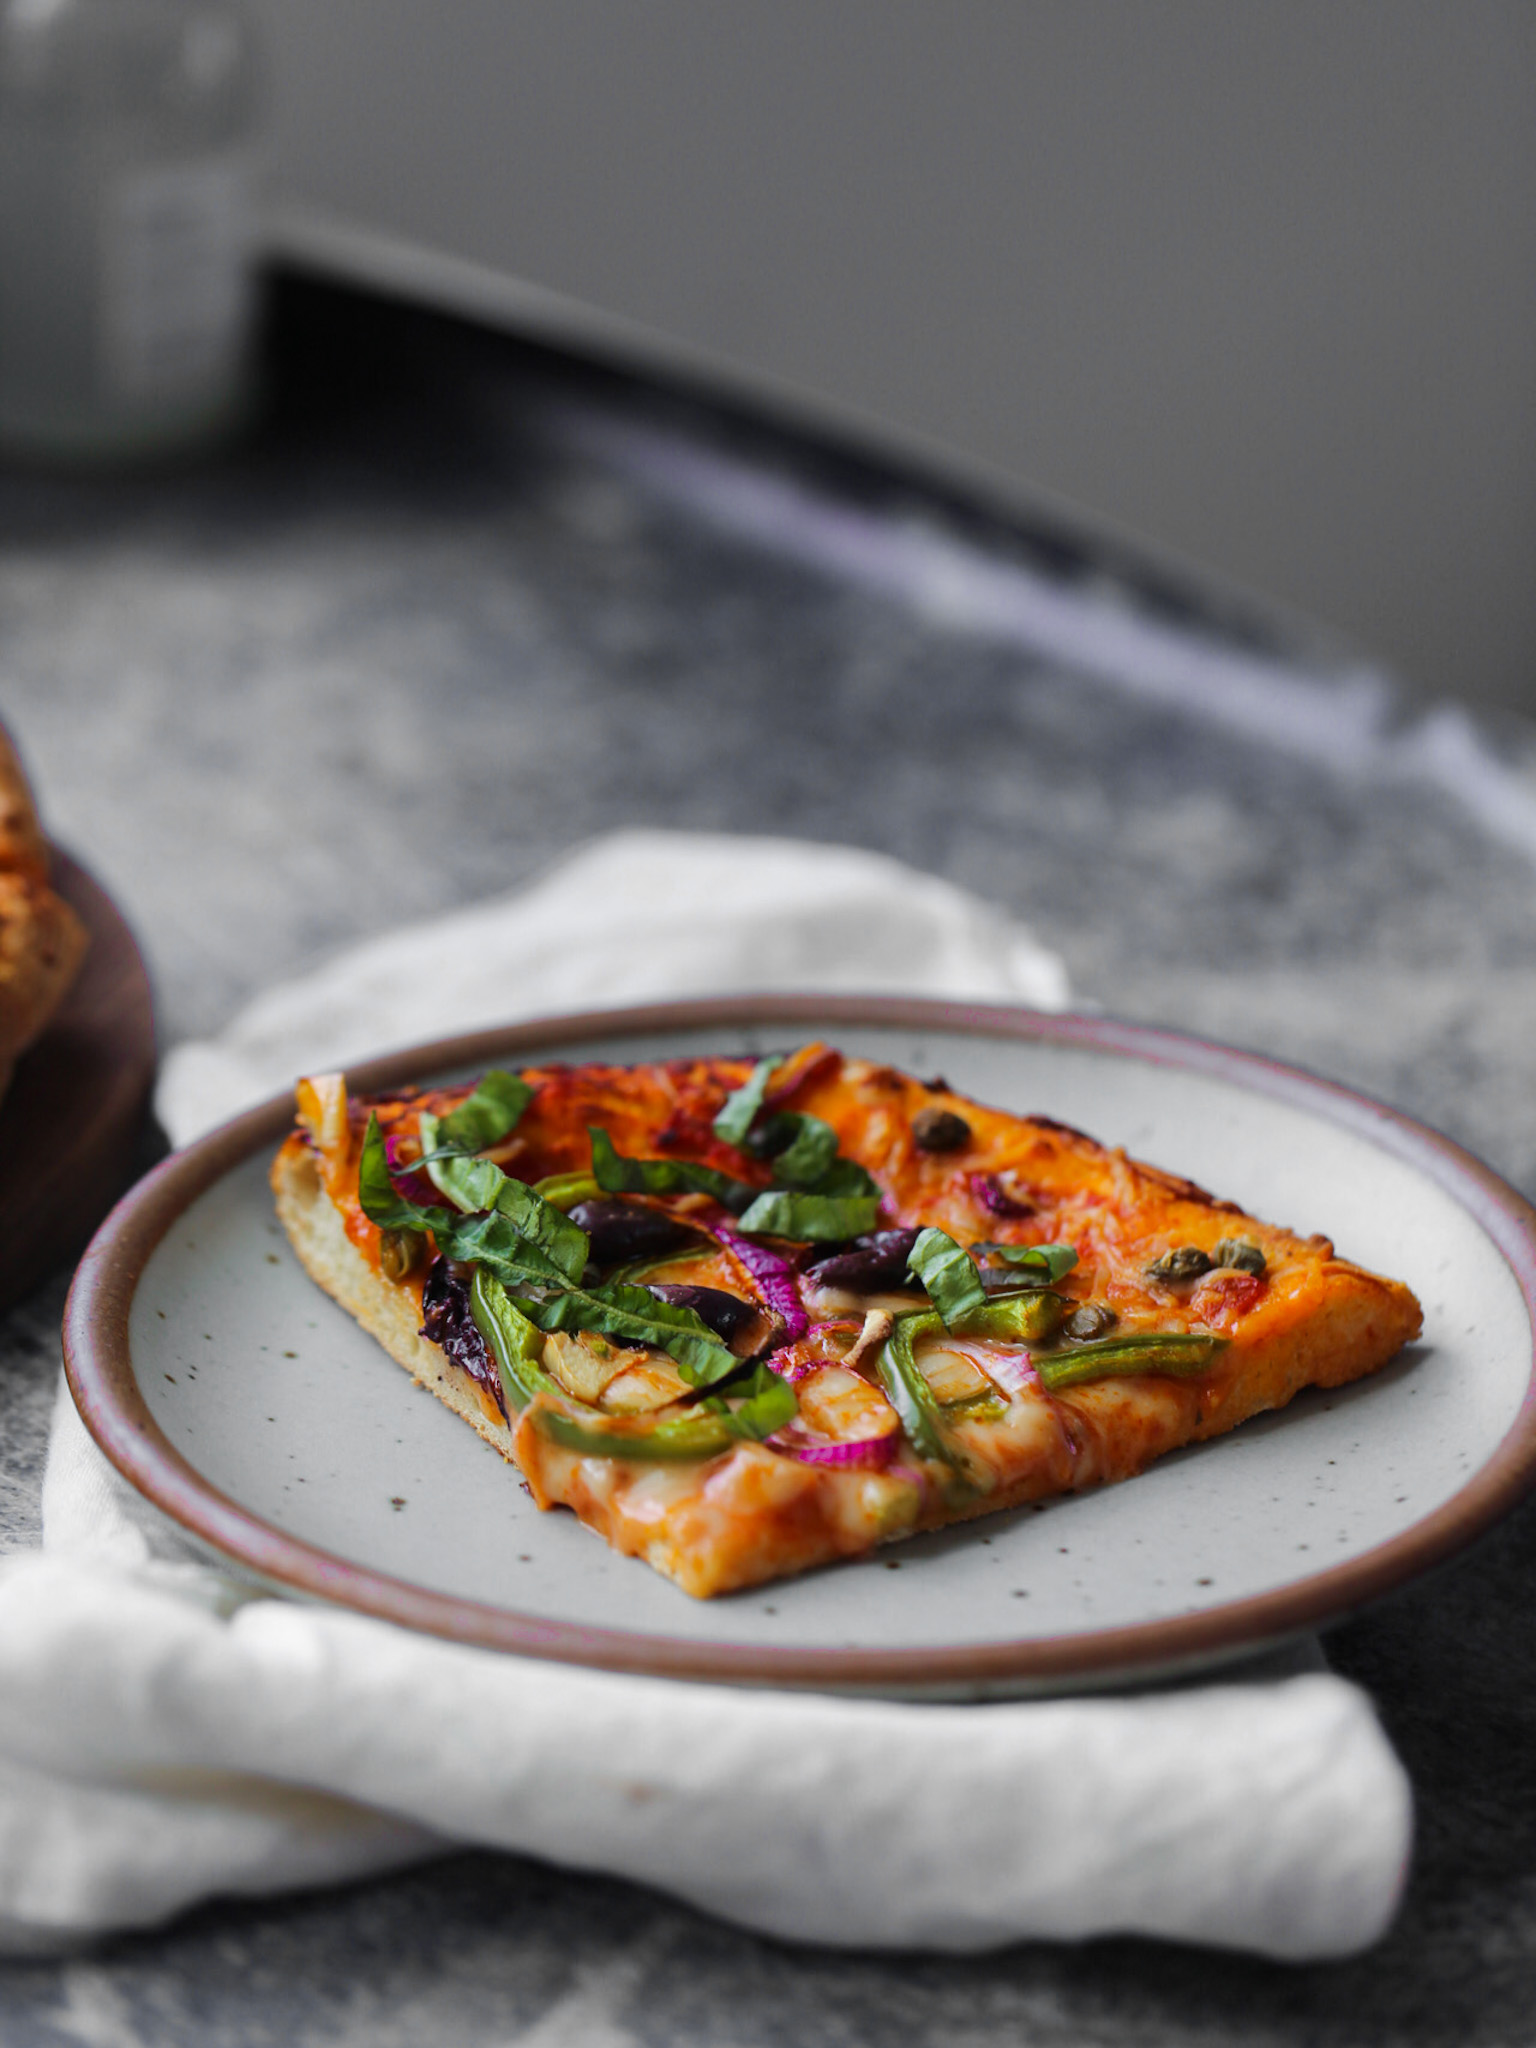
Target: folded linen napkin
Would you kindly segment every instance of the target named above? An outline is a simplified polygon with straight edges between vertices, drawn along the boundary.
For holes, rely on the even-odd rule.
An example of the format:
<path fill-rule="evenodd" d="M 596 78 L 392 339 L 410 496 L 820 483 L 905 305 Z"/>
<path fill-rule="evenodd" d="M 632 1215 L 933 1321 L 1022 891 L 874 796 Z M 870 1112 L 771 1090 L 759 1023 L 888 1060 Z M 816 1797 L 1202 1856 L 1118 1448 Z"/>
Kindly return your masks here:
<path fill-rule="evenodd" d="M 494 1845 L 642 1879 L 751 1927 L 806 1941 L 966 1950 L 1018 1939 L 1135 1931 L 1301 1958 L 1345 1954 L 1372 1941 L 1392 1917 L 1406 1865 L 1412 1813 L 1406 1779 L 1362 1694 L 1324 1671 L 1123 1699 L 934 1707 L 741 1690 L 589 1672 L 447 1644 L 361 1617 L 261 1596 L 196 1557 L 102 1459 L 61 1391 L 44 1491 L 45 1551 L 0 1567 L 0 1946 L 31 1950 L 153 1922 L 210 1893 L 262 1893 L 376 1872 L 462 1843 Z M 849 849 L 633 832 L 597 843 L 528 891 L 370 944 L 253 1005 L 215 1045 L 183 1047 L 166 1063 L 160 1113 L 179 1142 L 312 1068 L 518 1014 L 666 992 L 773 986 L 914 988 L 1061 1006 L 1064 973 L 1019 927 L 942 883 Z"/>

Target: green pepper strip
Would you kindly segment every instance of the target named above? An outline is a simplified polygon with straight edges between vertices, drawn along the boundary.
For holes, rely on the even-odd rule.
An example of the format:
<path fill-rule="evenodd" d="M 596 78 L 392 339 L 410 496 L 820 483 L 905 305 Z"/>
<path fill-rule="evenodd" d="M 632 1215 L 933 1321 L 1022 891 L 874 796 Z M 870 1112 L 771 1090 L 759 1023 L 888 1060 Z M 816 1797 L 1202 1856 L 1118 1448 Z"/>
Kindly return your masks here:
<path fill-rule="evenodd" d="M 579 1203 L 600 1196 L 602 1191 L 590 1172 L 586 1169 L 548 1176 L 533 1184 L 533 1191 L 553 1207 L 568 1212 Z"/>
<path fill-rule="evenodd" d="M 1061 1296 L 1042 1289 L 1032 1289 L 1016 1293 L 990 1296 L 983 1304 L 958 1320 L 954 1326 L 956 1333 L 968 1337 L 1028 1344 L 1039 1343 L 1054 1334 L 1065 1314 L 1066 1304 Z"/>
<path fill-rule="evenodd" d="M 1045 1390 L 1052 1393 L 1103 1377 L 1160 1374 L 1183 1378 L 1199 1377 L 1229 1340 L 1207 1333 L 1144 1333 L 1108 1339 L 1055 1354 L 1035 1355 L 1033 1361 Z"/>
<path fill-rule="evenodd" d="M 909 1440 L 920 1456 L 947 1465 L 966 1489 L 978 1493 L 992 1490 L 993 1476 L 977 1463 L 946 1427 L 943 1410 L 914 1356 L 916 1340 L 945 1328 L 942 1318 L 931 1310 L 897 1318 L 892 1334 L 877 1356 L 877 1370 Z"/>
<path fill-rule="evenodd" d="M 579 1454 L 676 1461 L 709 1459 L 730 1449 L 736 1442 L 766 1434 L 791 1418 L 796 1406 L 792 1387 L 775 1379 L 766 1400 L 760 1389 L 740 1414 L 712 1401 L 711 1410 L 648 1425 L 610 1423 L 587 1404 L 576 1402 L 538 1363 L 544 1336 L 511 1299 L 500 1282 L 481 1268 L 475 1272 L 470 1295 L 471 1316 L 494 1356 L 510 1408 L 520 1410 L 539 1395 L 549 1395 L 567 1406 L 536 1411 L 537 1426 L 556 1443 Z"/>
<path fill-rule="evenodd" d="M 472 1319 L 496 1361 L 510 1408 L 519 1410 L 541 1393 L 566 1398 L 564 1390 L 539 1365 L 544 1337 L 510 1299 L 503 1284 L 483 1267 L 476 1267 L 469 1294 Z"/>

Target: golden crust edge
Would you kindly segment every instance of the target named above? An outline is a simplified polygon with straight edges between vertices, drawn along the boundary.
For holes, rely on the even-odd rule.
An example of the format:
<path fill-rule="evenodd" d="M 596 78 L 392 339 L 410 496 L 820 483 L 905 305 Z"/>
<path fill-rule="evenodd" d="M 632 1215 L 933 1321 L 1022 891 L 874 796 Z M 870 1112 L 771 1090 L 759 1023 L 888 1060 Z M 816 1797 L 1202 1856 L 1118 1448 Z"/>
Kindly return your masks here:
<path fill-rule="evenodd" d="M 515 1466 L 511 1430 L 504 1421 L 491 1422 L 473 1380 L 436 1345 L 418 1334 L 419 1309 L 412 1293 L 377 1274 L 347 1235 L 343 1218 L 324 1189 L 316 1161 L 306 1147 L 285 1144 L 270 1172 L 277 1214 L 308 1277 L 345 1309 L 425 1391 L 432 1393 Z"/>

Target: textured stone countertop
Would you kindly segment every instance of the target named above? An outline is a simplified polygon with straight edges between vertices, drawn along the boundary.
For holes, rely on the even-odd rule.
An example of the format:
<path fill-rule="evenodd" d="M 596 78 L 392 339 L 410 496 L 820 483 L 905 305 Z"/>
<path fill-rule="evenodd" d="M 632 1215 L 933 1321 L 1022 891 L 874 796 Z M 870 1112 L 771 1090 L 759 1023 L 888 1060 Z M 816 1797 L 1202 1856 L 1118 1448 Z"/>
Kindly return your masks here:
<path fill-rule="evenodd" d="M 251 992 L 352 938 L 510 886 L 586 835 L 628 822 L 791 833 L 885 849 L 1017 910 L 1065 957 L 1082 999 L 1262 1050 L 1363 1087 L 1461 1138 L 1529 1194 L 1536 1184 L 1536 734 L 1399 709 L 1367 679 L 1248 608 L 1038 519 L 1010 520 L 919 478 L 667 392 L 340 290 L 289 280 L 277 296 L 268 417 L 244 449 L 207 467 L 126 481 L 74 482 L 0 471 L 0 704 L 31 762 L 57 836 L 106 879 L 138 931 L 157 985 L 164 1042 L 217 1027 Z M 1536 1509 L 1527 1506 L 1473 1553 L 1328 1636 L 1333 1662 L 1372 1690 L 1418 1790 L 1418 1859 L 1399 1925 L 1372 1955 L 1305 1969 L 1135 1941 L 1021 1948 L 969 1961 L 803 1952 L 736 1932 L 635 1888 L 478 1853 L 338 1893 L 202 1909 L 167 1931 L 0 1974 L 0 2038 L 20 2044 L 499 2043 L 838 2044 L 1138 2043 L 1507 2044 L 1536 2027 L 1536 1646 L 1528 1614 Z M 0 1323 L 0 1526 L 11 1547 L 33 1542 L 63 1274 Z"/>

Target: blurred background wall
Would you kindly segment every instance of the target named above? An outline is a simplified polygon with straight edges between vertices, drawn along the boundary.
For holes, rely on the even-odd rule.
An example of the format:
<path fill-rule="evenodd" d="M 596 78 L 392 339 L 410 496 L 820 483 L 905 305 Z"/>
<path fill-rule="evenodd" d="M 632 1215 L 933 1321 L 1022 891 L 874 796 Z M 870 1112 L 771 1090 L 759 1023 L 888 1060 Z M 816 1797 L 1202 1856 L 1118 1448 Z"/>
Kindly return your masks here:
<path fill-rule="evenodd" d="M 594 309 L 753 377 L 768 377 L 978 459 L 1346 629 L 1419 689 L 1536 709 L 1536 7 L 1528 0 L 723 0 L 253 0 L 269 52 L 273 204 L 290 240 L 344 222 L 478 263 L 556 294 L 538 316 L 578 327 Z"/>

